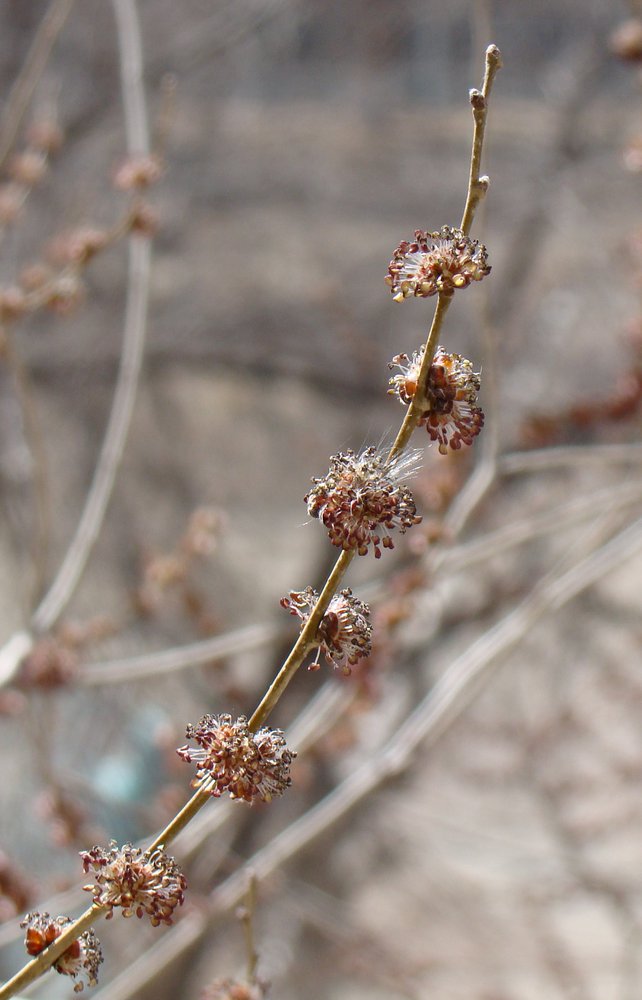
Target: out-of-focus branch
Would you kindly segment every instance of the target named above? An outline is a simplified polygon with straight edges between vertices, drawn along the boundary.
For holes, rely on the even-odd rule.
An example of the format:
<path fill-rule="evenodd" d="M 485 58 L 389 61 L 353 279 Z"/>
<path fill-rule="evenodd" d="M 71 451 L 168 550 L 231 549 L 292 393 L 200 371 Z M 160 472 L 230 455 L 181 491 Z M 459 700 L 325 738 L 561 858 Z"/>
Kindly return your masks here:
<path fill-rule="evenodd" d="M 53 584 L 33 615 L 32 626 L 38 632 L 51 627 L 59 617 L 78 583 L 100 531 L 125 446 L 138 385 L 146 329 L 151 263 L 151 245 L 147 236 L 137 233 L 130 237 L 128 288 L 121 362 L 109 420 L 94 476 L 77 530 Z M 149 135 L 142 78 L 142 47 L 137 12 L 133 0 L 113 0 L 119 43 L 122 94 L 128 151 L 132 156 L 149 152 Z"/>
<path fill-rule="evenodd" d="M 633 442 L 626 444 L 618 444 L 575 446 L 561 446 L 528 451 L 513 452 L 506 454 L 499 459 L 499 472 L 504 476 L 535 473 L 558 468 L 574 468 L 595 465 L 603 466 L 604 463 L 639 463 L 642 459 L 642 444 Z"/>
<path fill-rule="evenodd" d="M 78 682 L 87 686 L 115 684 L 165 675 L 184 668 L 212 662 L 240 653 L 260 648 L 276 640 L 282 630 L 275 625 L 267 624 L 257 624 L 230 631 L 225 634 L 182 646 L 129 658 L 125 658 L 91 665 L 79 675 Z"/>
<path fill-rule="evenodd" d="M 0 120 L 0 168 L 1 170 L 12 150 L 17 135 L 38 83 L 45 68 L 54 44 L 68 17 L 74 4 L 74 0 L 52 0 L 44 16 L 20 71 L 11 89 Z"/>

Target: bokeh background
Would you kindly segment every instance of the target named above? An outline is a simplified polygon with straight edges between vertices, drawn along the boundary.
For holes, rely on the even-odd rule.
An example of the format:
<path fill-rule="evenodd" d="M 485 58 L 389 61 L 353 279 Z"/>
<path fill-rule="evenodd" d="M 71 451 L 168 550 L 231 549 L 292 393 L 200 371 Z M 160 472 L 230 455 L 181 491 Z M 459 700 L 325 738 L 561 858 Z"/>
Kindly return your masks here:
<path fill-rule="evenodd" d="M 274 717 L 285 729 L 324 684 L 335 712 L 298 760 L 291 792 L 268 809 L 236 807 L 186 855 L 191 887 L 186 917 L 207 912 L 209 891 L 378 751 L 449 665 L 515 608 L 547 573 L 572 566 L 635 519 L 639 502 L 640 286 L 640 67 L 616 57 L 611 33 L 636 11 L 622 0 L 538 0 L 534 3 L 387 0 L 139 0 L 150 119 L 164 157 L 164 175 L 149 197 L 159 215 L 144 371 L 123 462 L 100 538 L 63 623 L 89 632 L 69 684 L 51 691 L 15 678 L 2 703 L 1 849 L 5 853 L 1 969 L 8 976 L 22 960 L 14 929 L 21 913 L 74 886 L 69 913 L 83 905 L 77 851 L 97 841 L 143 839 L 163 824 L 187 797 L 188 770 L 173 755 L 187 724 L 209 711 L 251 712 L 297 629 L 278 604 L 289 590 L 320 583 L 334 556 L 322 529 L 308 520 L 302 496 L 338 450 L 391 439 L 403 413 L 387 392 L 389 358 L 424 342 L 431 302 L 393 303 L 383 280 L 393 248 L 416 229 L 458 224 L 465 200 L 472 133 L 468 89 L 481 84 L 484 47 L 496 41 L 505 59 L 492 98 L 484 165 L 492 184 L 472 233 L 488 245 L 493 275 L 455 298 L 442 340 L 490 377 L 482 392 L 489 435 L 503 454 L 537 448 L 569 449 L 553 462 L 502 468 L 458 539 L 438 538 L 442 518 L 482 452 L 483 436 L 469 455 L 442 458 L 431 449 L 412 487 L 426 522 L 397 543 L 394 558 L 358 560 L 346 583 L 368 588 L 383 631 L 371 668 L 346 679 L 302 671 Z M 457 1000 L 637 1000 L 642 993 L 642 683 L 639 672 L 641 560 L 633 539 L 625 559 L 569 604 L 534 623 L 438 740 L 262 883 L 254 922 L 261 972 L 281 1000 L 436 998 Z M 85 269 L 85 301 L 68 316 L 40 313 L 14 326 L 12 342 L 26 372 L 43 444 L 51 521 L 45 573 L 51 579 L 78 521 L 108 416 L 121 348 L 127 257 L 120 242 Z M 111 226 L 124 205 L 111 180 L 125 153 L 116 32 L 111 4 L 86 0 L 73 6 L 34 95 L 33 114 L 52 106 L 66 138 L 44 181 L 31 193 L 19 223 L 4 230 L 0 276 L 9 286 L 58 232 L 79 225 Z M 33 568 L 35 461 L 12 364 L 0 365 L 1 625 L 4 640 L 28 623 Z M 165 933 L 131 923 L 99 929 L 106 954 L 100 997 L 197 998 L 208 981 L 244 971 L 241 927 L 229 912 L 212 919 L 158 977 L 152 960 L 137 979 L 111 982 Z M 112 684 L 108 664 L 256 625 L 260 640 L 235 645 L 224 659 Z M 0 9 L 0 74 L 7 95 L 48 6 L 36 0 L 8 0 Z M 191 562 L 186 578 L 162 583 L 161 556 L 172 556 L 194 509 L 216 510 L 214 552 Z M 70 996 L 69 982 L 51 975 L 36 996 Z"/>

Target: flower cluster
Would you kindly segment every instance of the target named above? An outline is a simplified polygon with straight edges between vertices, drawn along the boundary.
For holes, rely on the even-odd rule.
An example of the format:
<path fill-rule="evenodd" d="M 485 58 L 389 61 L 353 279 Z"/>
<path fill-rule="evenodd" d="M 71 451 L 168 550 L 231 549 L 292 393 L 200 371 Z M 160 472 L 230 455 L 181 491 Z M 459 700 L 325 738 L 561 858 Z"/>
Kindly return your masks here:
<path fill-rule="evenodd" d="M 354 549 L 360 555 L 365 555 L 372 544 L 376 559 L 381 556 L 381 547 L 392 549 L 394 545 L 389 533 L 395 527 L 402 533 L 420 521 L 412 495 L 407 487 L 399 483 L 400 478 L 413 471 L 417 461 L 417 453 L 410 453 L 395 459 L 389 463 L 372 445 L 357 455 L 352 450 L 332 456 L 330 470 L 324 478 L 312 480 L 314 487 L 304 498 L 310 515 L 320 519 L 327 528 L 331 543 L 345 550 Z"/>
<path fill-rule="evenodd" d="M 97 846 L 81 854 L 84 872 L 95 872 L 95 883 L 83 887 L 87 891 L 92 892 L 94 902 L 108 908 L 107 919 L 111 918 L 115 907 L 120 907 L 124 917 L 148 915 L 153 926 L 172 923 L 173 911 L 177 905 L 182 905 L 186 888 L 186 879 L 173 859 L 159 848 L 145 852 L 129 844 L 120 848 L 111 840 L 108 851 Z"/>
<path fill-rule="evenodd" d="M 198 744 L 197 748 L 186 746 L 176 749 L 182 760 L 197 764 L 197 773 L 192 785 L 198 786 L 207 780 L 212 784 L 207 788 L 215 798 L 228 791 L 232 799 L 243 799 L 251 803 L 256 798 L 267 801 L 284 792 L 291 783 L 290 766 L 296 754 L 288 748 L 282 730 L 265 728 L 251 732 L 246 716 L 241 716 L 234 722 L 229 714 L 203 716 L 197 726 L 187 725 L 186 736 Z"/>
<path fill-rule="evenodd" d="M 431 232 L 416 230 L 414 241 L 402 241 L 397 248 L 390 263 L 386 280 L 396 301 L 401 301 L 409 296 L 429 297 L 439 293 L 450 297 L 456 289 L 467 287 L 471 281 L 478 281 L 490 273 L 485 246 L 465 235 L 461 230 L 443 226 L 439 231 Z"/>
<path fill-rule="evenodd" d="M 351 589 L 347 588 L 334 596 L 321 620 L 317 631 L 318 649 L 317 658 L 308 669 L 313 670 L 319 669 L 318 653 L 322 651 L 329 665 L 342 670 L 344 674 L 349 675 L 352 667 L 363 657 L 367 657 L 371 651 L 372 626 L 369 621 L 370 606 L 353 596 Z M 288 597 L 281 598 L 280 605 L 306 623 L 318 600 L 319 594 L 311 586 L 300 592 L 290 592 Z"/>
<path fill-rule="evenodd" d="M 98 970 L 103 958 L 99 941 L 93 930 L 87 930 L 81 934 L 53 964 L 53 968 L 60 974 L 68 975 L 74 979 L 80 977 L 73 987 L 76 993 L 83 991 L 85 983 L 89 986 L 97 985 Z M 46 912 L 29 912 L 21 922 L 20 926 L 26 929 L 25 938 L 25 946 L 29 956 L 36 956 L 60 936 L 64 928 L 72 922 L 68 916 L 60 916 L 53 918 Z"/>
<path fill-rule="evenodd" d="M 439 443 L 439 453 L 446 454 L 449 447 L 457 451 L 463 444 L 470 445 L 483 426 L 485 414 L 477 404 L 477 393 L 480 388 L 479 374 L 474 372 L 472 363 L 460 355 L 446 353 L 442 347 L 438 347 L 431 364 L 422 394 L 425 405 L 418 418 L 418 426 L 425 426 L 431 439 Z M 414 352 L 411 359 L 405 354 L 397 355 L 390 364 L 390 368 L 398 367 L 401 372 L 390 379 L 391 393 L 396 394 L 403 404 L 408 405 L 420 390 L 419 375 L 425 351 L 423 345 L 419 352 Z"/>

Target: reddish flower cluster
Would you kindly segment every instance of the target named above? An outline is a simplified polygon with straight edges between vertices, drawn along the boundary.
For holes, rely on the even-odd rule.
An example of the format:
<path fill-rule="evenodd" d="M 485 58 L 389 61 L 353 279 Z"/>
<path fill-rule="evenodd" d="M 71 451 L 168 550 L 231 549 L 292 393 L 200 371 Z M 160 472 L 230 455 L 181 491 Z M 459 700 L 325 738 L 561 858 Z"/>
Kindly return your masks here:
<path fill-rule="evenodd" d="M 53 964 L 53 968 L 60 974 L 69 975 L 74 979 L 84 976 L 87 986 L 97 985 L 98 970 L 103 958 L 99 941 L 93 930 L 87 930 L 81 934 Z M 60 936 L 64 928 L 72 922 L 69 917 L 63 916 L 53 918 L 46 912 L 29 912 L 19 926 L 26 928 L 25 945 L 28 955 L 36 956 Z M 81 992 L 85 984 L 81 978 L 74 985 L 74 992 Z"/>
<path fill-rule="evenodd" d="M 305 498 L 310 516 L 321 519 L 328 531 L 332 544 L 345 550 L 354 549 L 360 555 L 366 554 L 372 544 L 377 559 L 381 556 L 381 547 L 392 549 L 394 545 L 389 533 L 395 527 L 402 533 L 420 521 L 412 495 L 406 486 L 399 483 L 399 479 L 413 470 L 417 460 L 417 453 L 408 453 L 388 463 L 372 446 L 357 455 L 352 450 L 332 456 L 330 470 L 325 478 L 311 480 L 315 485 Z"/>
<path fill-rule="evenodd" d="M 217 798 L 227 791 L 233 799 L 243 799 L 251 803 L 256 798 L 267 801 L 284 792 L 291 783 L 290 766 L 296 754 L 288 748 L 282 730 L 264 728 L 252 733 L 245 716 L 241 716 L 234 722 L 229 714 L 203 716 L 197 726 L 187 725 L 186 736 L 198 744 L 197 748 L 186 746 L 176 749 L 182 760 L 197 764 L 197 774 L 192 783 L 196 787 L 206 781 L 211 782 L 210 793 Z"/>
<path fill-rule="evenodd" d="M 124 917 L 148 915 L 153 926 L 157 926 L 161 923 L 171 924 L 175 907 L 183 904 L 186 887 L 186 880 L 174 860 L 159 848 L 143 853 L 141 849 L 127 844 L 120 849 L 113 840 L 108 850 L 98 847 L 80 853 L 84 871 L 95 873 L 95 883 L 83 887 L 87 891 L 92 892 L 94 902 L 108 908 L 107 919 L 111 918 L 115 907 L 121 907 Z"/>
<path fill-rule="evenodd" d="M 446 454 L 449 447 L 457 451 L 463 444 L 470 445 L 483 426 L 485 414 L 477 404 L 477 393 L 480 388 L 479 374 L 474 372 L 472 363 L 458 354 L 448 354 L 442 347 L 438 347 L 431 364 L 423 394 L 425 406 L 418 419 L 418 426 L 425 426 L 431 439 L 438 442 L 440 454 Z M 390 379 L 391 393 L 396 394 L 403 404 L 408 405 L 418 392 L 419 374 L 424 355 L 424 346 L 410 358 L 405 354 L 397 355 L 390 364 L 390 368 L 399 367 L 401 372 Z"/>
<path fill-rule="evenodd" d="M 490 273 L 485 246 L 467 237 L 461 230 L 443 226 L 440 231 L 430 232 L 415 230 L 415 240 L 401 242 L 393 255 L 386 280 L 396 301 L 401 301 L 409 296 L 429 297 L 439 293 L 449 296 L 457 289 L 466 287 L 472 281 L 478 281 Z"/>
<path fill-rule="evenodd" d="M 317 632 L 319 644 L 318 651 L 323 653 L 329 665 L 342 670 L 344 674 L 349 675 L 352 667 L 363 657 L 367 657 L 371 651 L 372 626 L 369 621 L 370 606 L 353 596 L 351 589 L 347 588 L 334 596 L 321 620 Z M 318 600 L 319 594 L 311 587 L 307 587 L 303 592 L 290 592 L 289 596 L 281 599 L 281 606 L 300 618 L 306 623 Z M 319 667 L 318 658 L 310 665 L 309 670 L 315 670 Z"/>

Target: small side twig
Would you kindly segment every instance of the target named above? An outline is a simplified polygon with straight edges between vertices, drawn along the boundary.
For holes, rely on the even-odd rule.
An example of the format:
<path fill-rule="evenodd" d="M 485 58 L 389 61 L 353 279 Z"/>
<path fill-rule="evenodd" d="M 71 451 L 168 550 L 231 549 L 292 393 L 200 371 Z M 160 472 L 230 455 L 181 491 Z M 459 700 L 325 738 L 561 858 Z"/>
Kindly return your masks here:
<path fill-rule="evenodd" d="M 487 176 L 481 176 L 481 162 L 487 117 L 488 99 L 496 75 L 502 64 L 501 53 L 496 45 L 490 45 L 486 51 L 485 74 L 481 92 L 474 89 L 470 91 L 470 100 L 473 113 L 474 129 L 467 199 L 460 227 L 465 234 L 469 234 L 478 204 L 487 192 L 489 181 Z"/>

